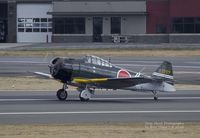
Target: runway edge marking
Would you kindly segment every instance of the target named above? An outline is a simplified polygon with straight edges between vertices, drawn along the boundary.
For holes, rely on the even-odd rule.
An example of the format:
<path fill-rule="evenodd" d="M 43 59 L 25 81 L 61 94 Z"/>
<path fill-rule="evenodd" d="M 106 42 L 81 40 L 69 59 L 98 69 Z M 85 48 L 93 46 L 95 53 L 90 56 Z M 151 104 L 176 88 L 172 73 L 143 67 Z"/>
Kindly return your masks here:
<path fill-rule="evenodd" d="M 149 97 L 145 97 L 129 98 L 123 98 L 119 97 L 121 98 L 91 98 L 91 100 L 150 100 L 153 98 Z M 9 98 L 11 99 L 0 99 L 0 102 L 4 102 L 15 101 L 50 101 L 54 100 L 52 101 L 58 101 L 55 99 L 38 99 L 40 98 L 36 99 L 32 98 L 34 99 L 22 99 L 24 98 L 20 99 L 15 99 Z M 158 99 L 165 100 L 171 100 L 169 99 L 174 100 L 184 100 L 195 99 L 193 100 L 197 99 L 200 99 L 200 97 L 161 97 Z M 77 100 L 80 98 L 70 98 L 70 100 Z"/>
<path fill-rule="evenodd" d="M 145 114 L 154 113 L 200 113 L 200 110 L 169 110 L 163 111 L 165 110 L 158 111 L 154 110 L 156 111 L 82 111 L 66 112 L 5 112 L 0 113 L 0 115 L 62 115 L 79 114 L 128 114 L 141 113 Z"/>

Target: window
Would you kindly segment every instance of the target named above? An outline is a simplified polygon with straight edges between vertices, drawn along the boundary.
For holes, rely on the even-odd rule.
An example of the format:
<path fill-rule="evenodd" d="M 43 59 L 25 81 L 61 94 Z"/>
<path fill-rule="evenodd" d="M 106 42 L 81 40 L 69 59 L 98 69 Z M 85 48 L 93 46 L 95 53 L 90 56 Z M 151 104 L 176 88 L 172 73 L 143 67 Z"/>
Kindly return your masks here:
<path fill-rule="evenodd" d="M 34 22 L 33 21 L 33 19 L 31 18 L 25 18 L 25 22 L 30 23 Z"/>
<path fill-rule="evenodd" d="M 25 32 L 52 32 L 52 19 L 50 18 L 18 18 L 18 32 L 24 32 L 25 29 Z"/>
<path fill-rule="evenodd" d="M 24 23 L 18 23 L 18 27 L 24 27 Z"/>
<path fill-rule="evenodd" d="M 194 24 L 194 18 L 184 18 L 184 23 L 190 24 Z"/>
<path fill-rule="evenodd" d="M 184 28 L 183 24 L 174 24 L 173 27 L 173 32 L 176 33 L 183 33 Z"/>
<path fill-rule="evenodd" d="M 33 27 L 40 27 L 40 23 L 33 23 Z"/>
<path fill-rule="evenodd" d="M 94 56 L 92 59 L 92 64 L 96 64 L 95 65 L 97 64 L 97 60 Z"/>
<path fill-rule="evenodd" d="M 18 28 L 18 32 L 24 32 L 24 28 Z"/>
<path fill-rule="evenodd" d="M 84 34 L 85 32 L 85 18 L 81 17 L 69 17 L 67 18 L 55 18 L 54 21 L 54 33 L 57 34 Z"/>
<path fill-rule="evenodd" d="M 41 32 L 47 32 L 47 28 L 41 28 Z"/>
<path fill-rule="evenodd" d="M 47 27 L 47 23 L 41 23 L 41 27 Z"/>
<path fill-rule="evenodd" d="M 94 56 L 86 56 L 86 63 L 88 63 L 101 66 L 108 67 L 112 67 L 112 64 L 105 60 L 101 58 Z"/>
<path fill-rule="evenodd" d="M 111 34 L 120 34 L 121 32 L 121 17 L 111 17 Z"/>
<path fill-rule="evenodd" d="M 196 24 L 195 29 L 195 33 L 200 33 L 200 24 Z"/>
<path fill-rule="evenodd" d="M 47 18 L 41 18 L 41 22 L 47 22 Z"/>
<path fill-rule="evenodd" d="M 18 18 L 18 22 L 24 22 L 25 21 L 24 18 Z"/>
<path fill-rule="evenodd" d="M 48 22 L 52 22 L 52 18 L 48 18 Z"/>
<path fill-rule="evenodd" d="M 52 23 L 48 23 L 48 27 L 52 27 Z"/>
<path fill-rule="evenodd" d="M 32 27 L 32 24 L 31 23 L 27 23 L 26 22 L 25 27 Z"/>
<path fill-rule="evenodd" d="M 156 33 L 166 33 L 166 27 L 162 24 L 157 24 L 156 27 Z"/>
<path fill-rule="evenodd" d="M 103 65 L 101 63 L 101 59 L 97 59 L 97 65 L 101 65 L 99 66 Z"/>
<path fill-rule="evenodd" d="M 52 28 L 48 28 L 48 32 L 52 32 Z"/>
<path fill-rule="evenodd" d="M 26 32 L 32 32 L 32 28 L 26 28 Z"/>
<path fill-rule="evenodd" d="M 86 56 L 85 61 L 87 63 L 92 63 L 92 57 L 90 56 Z"/>
<path fill-rule="evenodd" d="M 65 26 L 64 19 L 62 18 L 56 18 L 54 22 L 55 22 L 55 27 L 54 28 L 55 30 L 55 34 L 64 34 L 64 30 Z"/>
<path fill-rule="evenodd" d="M 177 17 L 179 18 L 173 18 L 172 21 L 172 32 L 175 33 L 200 33 L 200 18 L 184 17 L 186 18 L 182 17 Z"/>
<path fill-rule="evenodd" d="M 33 22 L 40 22 L 40 18 L 33 18 Z"/>
<path fill-rule="evenodd" d="M 189 24 L 184 24 L 184 33 L 194 33 L 195 32 L 194 28 L 195 30 L 194 26 L 195 28 L 194 24 L 191 24 L 187 23 Z"/>
<path fill-rule="evenodd" d="M 39 28 L 35 28 L 34 27 L 33 32 L 40 32 L 40 29 Z"/>

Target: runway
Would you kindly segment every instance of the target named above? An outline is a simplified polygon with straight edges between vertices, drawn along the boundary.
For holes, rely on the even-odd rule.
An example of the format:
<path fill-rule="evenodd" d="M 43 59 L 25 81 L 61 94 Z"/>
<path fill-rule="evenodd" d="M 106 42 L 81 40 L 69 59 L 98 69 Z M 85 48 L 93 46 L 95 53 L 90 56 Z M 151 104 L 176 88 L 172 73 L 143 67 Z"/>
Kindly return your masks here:
<path fill-rule="evenodd" d="M 122 91 L 118 90 L 116 91 L 97 91 L 90 102 L 80 102 L 78 96 L 79 92 L 71 92 L 67 101 L 61 102 L 56 99 L 55 92 L 51 91 L 0 91 L 0 124 L 34 124 L 41 123 L 39 124 L 48 123 L 80 123 L 84 122 L 88 123 L 93 122 L 127 122 L 170 121 L 200 121 L 200 91 L 178 91 L 174 93 L 159 93 L 159 101 L 155 102 L 151 93 L 138 93 L 127 91 Z M 143 73 L 150 75 L 161 63 L 164 60 L 168 60 L 173 63 L 174 71 L 174 75 L 176 83 L 193 84 L 200 84 L 200 57 L 179 57 L 174 58 L 158 57 L 122 57 L 111 58 L 111 62 L 124 68 L 138 72 L 145 66 Z M 29 57 L 0 57 L 0 77 L 30 76 L 29 72 L 41 71 L 39 72 L 49 73 L 48 64 L 52 57 L 37 58 Z M 108 60 L 108 57 L 104 58 Z"/>
<path fill-rule="evenodd" d="M 59 101 L 56 99 L 55 92 L 51 91 L 0 91 L 0 124 L 34 124 L 41 123 L 39 124 L 48 123 L 82 123 L 105 122 L 135 122 L 168 121 L 182 122 L 183 121 L 200 121 L 200 91 L 178 91 L 174 93 L 159 93 L 159 101 L 154 101 L 151 93 L 139 93 L 127 91 L 106 91 L 102 90 L 96 92 L 91 101 L 87 102 L 80 102 L 78 96 L 78 92 L 74 91 L 71 92 L 67 101 Z"/>

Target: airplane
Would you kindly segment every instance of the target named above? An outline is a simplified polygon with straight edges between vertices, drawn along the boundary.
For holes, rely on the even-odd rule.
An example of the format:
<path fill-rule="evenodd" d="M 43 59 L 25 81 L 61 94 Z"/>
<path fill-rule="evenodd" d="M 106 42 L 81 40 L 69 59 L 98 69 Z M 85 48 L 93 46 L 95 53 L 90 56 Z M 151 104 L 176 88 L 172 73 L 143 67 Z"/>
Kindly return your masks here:
<path fill-rule="evenodd" d="M 134 72 L 110 63 L 109 61 L 93 55 L 86 55 L 85 57 L 79 58 L 57 57 L 52 60 L 49 65 L 50 74 L 39 72 L 33 72 L 36 74 L 48 78 L 54 79 L 59 81 L 63 83 L 63 87 L 57 91 L 57 98 L 62 101 L 66 100 L 68 96 L 68 92 L 67 91 L 68 85 L 77 87 L 77 90 L 80 92 L 79 97 L 81 101 L 89 101 L 94 93 L 95 93 L 95 89 L 111 89 L 115 90 L 119 89 L 143 92 L 152 92 L 154 96 L 154 100 L 158 100 L 157 92 L 172 92 L 176 91 L 174 84 L 174 81 L 172 65 L 169 61 L 164 61 L 150 76 L 144 74 L 140 72 Z"/>

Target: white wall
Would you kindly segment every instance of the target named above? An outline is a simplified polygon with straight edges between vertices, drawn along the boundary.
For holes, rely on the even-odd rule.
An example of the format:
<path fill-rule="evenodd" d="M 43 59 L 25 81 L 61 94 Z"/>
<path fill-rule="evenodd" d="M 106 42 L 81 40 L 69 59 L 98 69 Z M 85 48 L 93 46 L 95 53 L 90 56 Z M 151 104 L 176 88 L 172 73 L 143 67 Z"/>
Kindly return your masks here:
<path fill-rule="evenodd" d="M 131 12 L 129 13 L 136 12 L 146 12 L 146 1 L 130 1 L 123 0 L 119 1 L 82 1 L 59 1 L 53 2 L 53 11 L 56 12 L 76 13 L 90 13 L 101 12 L 105 14 L 106 13 L 121 13 L 126 12 L 124 13 Z"/>
<path fill-rule="evenodd" d="M 86 23 L 85 21 L 85 30 L 86 28 L 85 33 L 88 35 L 93 35 L 93 17 L 90 16 L 86 16 L 85 19 Z"/>
<path fill-rule="evenodd" d="M 122 17 L 121 28 L 121 34 L 126 35 L 141 34 L 145 34 L 146 32 L 146 16 L 140 16 L 134 15 L 136 16 L 128 16 Z"/>
<path fill-rule="evenodd" d="M 50 4 L 34 4 L 31 3 L 27 4 L 17 4 L 17 19 L 20 18 L 52 18 L 52 16 L 51 15 L 47 15 L 47 12 L 51 12 L 52 10 L 52 5 Z M 49 40 L 48 38 L 49 42 L 51 42 L 51 38 L 52 34 L 51 32 L 18 32 L 18 26 L 17 28 L 17 42 L 46 42 L 46 38 L 48 34 Z"/>
<path fill-rule="evenodd" d="M 108 35 L 112 33 L 110 32 L 111 30 L 111 19 L 110 18 L 112 17 L 106 16 L 104 17 L 103 18 L 103 35 Z"/>
<path fill-rule="evenodd" d="M 131 16 L 119 16 L 117 17 L 121 17 L 121 35 L 128 35 L 141 34 L 145 34 L 146 32 L 146 16 L 137 15 L 133 15 Z M 109 17 L 105 16 L 103 21 L 103 35 L 109 35 L 111 34 L 110 30 L 111 32 L 111 17 Z M 115 17 L 114 15 L 113 17 Z"/>

